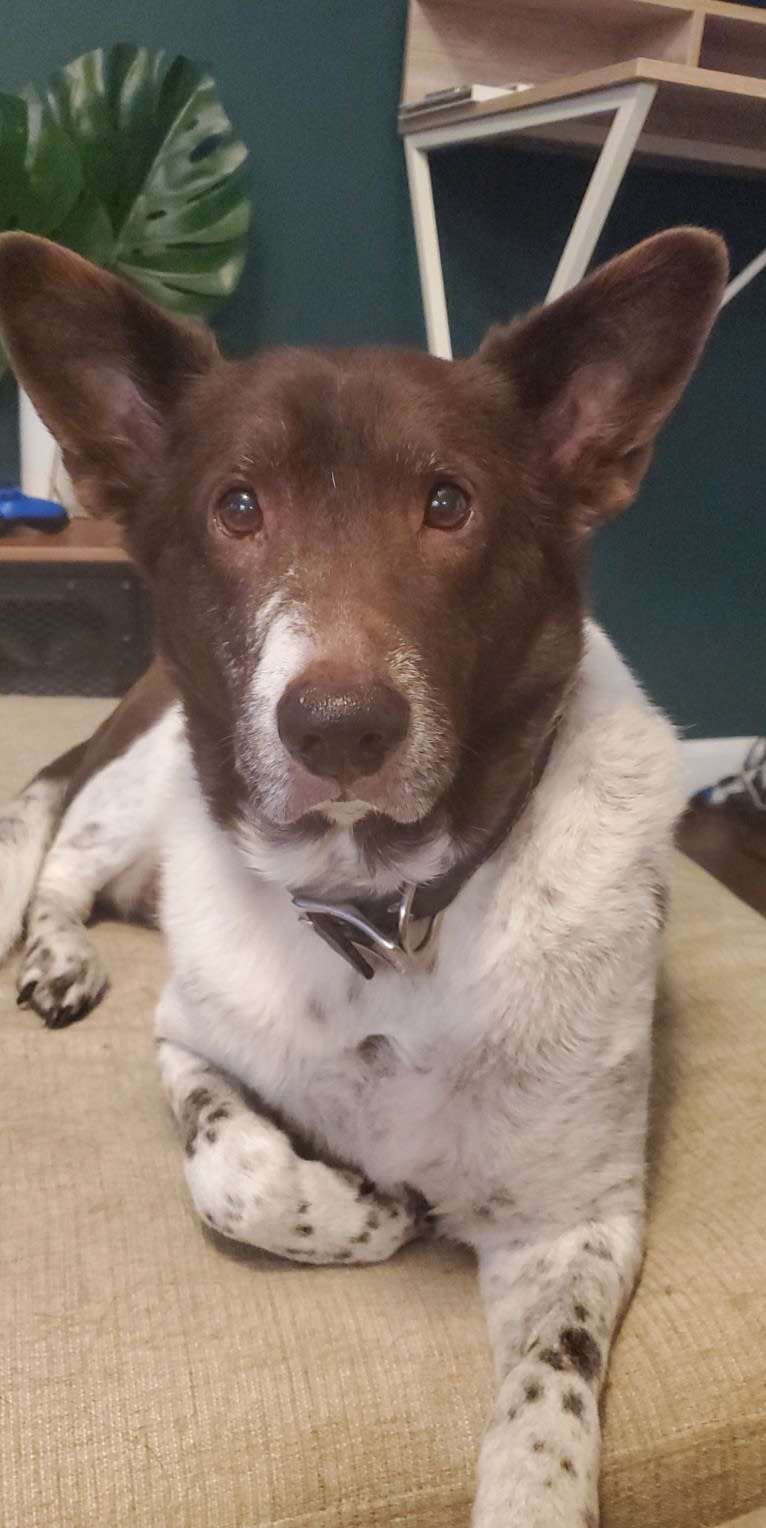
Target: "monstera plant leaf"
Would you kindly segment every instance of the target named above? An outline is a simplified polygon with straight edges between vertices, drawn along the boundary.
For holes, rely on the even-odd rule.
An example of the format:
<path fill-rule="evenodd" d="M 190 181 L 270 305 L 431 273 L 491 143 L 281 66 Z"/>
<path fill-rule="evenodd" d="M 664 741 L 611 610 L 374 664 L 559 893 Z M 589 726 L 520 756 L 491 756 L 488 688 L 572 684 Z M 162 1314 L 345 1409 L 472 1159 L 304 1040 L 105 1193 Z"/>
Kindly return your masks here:
<path fill-rule="evenodd" d="M 108 248 L 103 236 L 107 230 L 101 227 L 102 238 L 98 238 L 99 220 L 84 187 L 84 179 L 77 151 L 55 123 L 45 103 L 31 91 L 19 98 L 0 94 L 0 229 L 21 229 L 59 239 L 97 260 L 103 260 L 111 247 L 111 229 Z M 0 374 L 4 368 L 5 356 L 0 342 Z"/>
<path fill-rule="evenodd" d="M 208 71 L 188 59 L 120 44 L 110 50 L 94 50 L 69 64 L 50 79 L 45 101 L 53 119 L 78 152 L 85 188 L 108 220 L 112 238 L 111 255 L 102 262 L 132 281 L 161 306 L 207 318 L 235 288 L 243 267 L 250 210 L 244 165 L 248 152 L 235 135 Z"/>
<path fill-rule="evenodd" d="M 131 281 L 160 306 L 207 319 L 235 289 L 243 267 L 250 212 L 245 165 L 247 150 L 235 135 L 208 70 L 186 58 L 125 44 L 84 54 L 51 77 L 43 93 L 30 85 L 19 98 L 0 94 L 0 228 L 16 228 L 49 236 Z"/>
<path fill-rule="evenodd" d="M 27 145 L 27 111 L 23 102 L 12 96 L 0 94 L 0 227 L 4 228 L 18 226 L 18 212 L 26 190 L 27 179 L 25 164 Z"/>
<path fill-rule="evenodd" d="M 21 97 L 0 96 L 0 229 L 16 228 L 57 237 L 60 227 L 65 224 L 83 193 L 84 180 L 78 152 L 54 122 L 45 103 L 31 89 Z"/>

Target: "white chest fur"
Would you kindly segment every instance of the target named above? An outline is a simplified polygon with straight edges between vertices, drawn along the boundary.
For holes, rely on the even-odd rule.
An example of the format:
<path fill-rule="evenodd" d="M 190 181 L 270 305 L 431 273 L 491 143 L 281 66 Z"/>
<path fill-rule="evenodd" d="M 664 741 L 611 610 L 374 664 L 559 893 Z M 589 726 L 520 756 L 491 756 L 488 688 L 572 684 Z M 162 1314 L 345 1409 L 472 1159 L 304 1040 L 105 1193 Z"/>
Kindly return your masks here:
<path fill-rule="evenodd" d="M 597 633 L 543 780 L 506 846 L 471 879 L 443 917 L 430 970 L 411 977 L 384 970 L 366 983 L 299 921 L 286 890 L 253 874 L 232 842 L 210 821 L 185 750 L 180 756 L 167 842 L 163 922 L 170 941 L 175 979 L 158 1013 L 158 1031 L 231 1072 L 321 1148 L 365 1170 L 382 1188 L 407 1181 L 435 1205 L 445 1228 L 473 1241 L 490 1238 L 494 1224 L 511 1216 L 527 1231 L 544 1197 L 547 1219 L 556 1220 L 561 1160 L 552 1146 L 567 1129 L 567 1213 L 571 1213 L 573 1173 L 581 1182 L 584 1214 L 599 1190 L 609 1140 L 609 1184 L 614 1184 L 614 1108 L 623 1108 L 626 1170 L 641 1150 L 648 1031 L 656 958 L 656 890 L 665 882 L 671 829 L 678 805 L 676 747 L 671 728 L 639 695 L 614 695 L 604 677 Z"/>

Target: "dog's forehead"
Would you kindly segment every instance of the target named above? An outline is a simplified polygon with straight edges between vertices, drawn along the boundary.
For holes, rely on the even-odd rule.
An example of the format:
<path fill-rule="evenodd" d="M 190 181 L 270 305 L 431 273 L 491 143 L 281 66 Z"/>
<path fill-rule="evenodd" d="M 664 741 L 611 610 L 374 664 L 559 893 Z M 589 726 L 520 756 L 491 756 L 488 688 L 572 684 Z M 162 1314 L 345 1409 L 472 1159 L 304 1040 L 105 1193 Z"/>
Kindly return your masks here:
<path fill-rule="evenodd" d="M 383 409 L 398 410 L 404 401 L 448 407 L 455 390 L 455 368 L 449 363 L 421 352 L 371 347 L 343 350 L 286 349 L 264 353 L 242 364 L 244 382 L 254 400 L 283 414 L 288 418 L 346 416 L 354 418 L 374 404 Z"/>
<path fill-rule="evenodd" d="M 382 459 L 403 472 L 426 470 L 447 453 L 470 453 L 478 438 L 496 426 L 497 392 L 480 372 L 465 363 L 450 363 L 417 351 L 373 349 L 336 351 L 283 349 L 230 365 L 218 385 L 214 409 L 217 427 L 243 452 L 275 468 L 353 465 L 379 467 Z"/>

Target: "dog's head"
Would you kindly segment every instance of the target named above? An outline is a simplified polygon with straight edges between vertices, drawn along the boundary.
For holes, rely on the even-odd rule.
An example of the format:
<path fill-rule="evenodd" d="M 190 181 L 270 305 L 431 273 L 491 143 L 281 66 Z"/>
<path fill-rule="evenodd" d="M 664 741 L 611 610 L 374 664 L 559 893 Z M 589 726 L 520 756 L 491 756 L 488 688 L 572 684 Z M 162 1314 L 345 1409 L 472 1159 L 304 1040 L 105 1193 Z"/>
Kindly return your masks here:
<path fill-rule="evenodd" d="M 18 233 L 0 239 L 0 316 L 16 372 L 60 444 L 82 502 L 94 515 L 114 514 L 154 593 L 159 644 L 182 690 L 200 776 L 219 817 L 247 813 L 260 831 L 285 838 L 345 822 L 383 856 L 442 829 L 463 845 L 491 830 L 535 759 L 576 671 L 582 648 L 582 548 L 592 526 L 620 511 L 634 496 L 655 436 L 689 378 L 719 305 L 726 273 L 725 249 L 714 235 L 690 228 L 659 235 L 613 261 L 558 301 L 488 335 L 476 356 L 450 363 L 410 352 L 280 350 L 244 362 L 223 360 L 208 332 L 157 311 L 132 289 L 58 246 Z"/>

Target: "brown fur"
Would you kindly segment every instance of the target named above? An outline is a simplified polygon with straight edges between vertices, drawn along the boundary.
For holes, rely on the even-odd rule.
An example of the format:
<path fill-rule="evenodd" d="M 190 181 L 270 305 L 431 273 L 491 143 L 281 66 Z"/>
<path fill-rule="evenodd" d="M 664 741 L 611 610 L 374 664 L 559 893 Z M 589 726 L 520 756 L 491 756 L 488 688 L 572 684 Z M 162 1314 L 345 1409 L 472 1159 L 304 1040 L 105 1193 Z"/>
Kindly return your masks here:
<path fill-rule="evenodd" d="M 117 708 L 99 727 L 84 747 L 70 776 L 65 804 L 72 800 L 86 781 L 123 753 L 137 737 L 154 724 L 173 701 L 178 698 L 177 692 L 162 662 L 158 660 L 153 663 Z"/>

